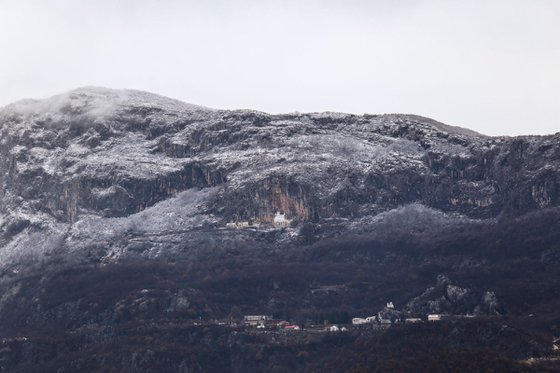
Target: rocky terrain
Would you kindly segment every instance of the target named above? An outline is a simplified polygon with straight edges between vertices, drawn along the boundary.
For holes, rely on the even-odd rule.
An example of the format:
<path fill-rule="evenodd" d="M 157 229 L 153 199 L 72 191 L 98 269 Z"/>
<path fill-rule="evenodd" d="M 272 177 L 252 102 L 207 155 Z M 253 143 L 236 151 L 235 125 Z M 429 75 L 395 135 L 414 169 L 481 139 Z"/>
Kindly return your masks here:
<path fill-rule="evenodd" d="M 560 246 L 560 133 L 548 136 L 492 137 L 409 114 L 365 115 L 322 113 L 273 115 L 249 110 L 227 111 L 191 105 L 149 93 L 88 87 L 43 100 L 23 100 L 0 109 L 0 337 L 35 336 L 35 344 L 16 339 L 8 352 L 0 348 L 0 365 L 5 371 L 30 369 L 21 349 L 44 353 L 34 364 L 51 364 L 72 371 L 80 367 L 103 366 L 103 360 L 83 362 L 80 356 L 108 345 L 122 340 L 129 329 L 134 336 L 122 353 L 105 357 L 114 365 L 130 370 L 154 370 L 166 353 L 151 350 L 150 356 L 138 341 L 157 332 L 138 332 L 138 325 L 147 324 L 171 335 L 169 323 L 229 318 L 248 313 L 271 314 L 285 319 L 345 322 L 357 314 L 374 314 L 390 299 L 410 316 L 438 313 L 517 317 L 537 316 L 538 321 L 522 321 L 527 333 L 537 333 L 528 347 L 557 336 Z M 168 370 L 201 371 L 211 368 L 173 357 Z M 515 352 L 493 351 L 509 363 L 531 356 L 530 348 L 517 348 Z M 208 336 L 208 344 L 235 343 L 226 336 Z M 243 371 L 245 364 L 231 357 L 226 370 Z M 65 348 L 78 356 L 70 362 L 57 362 Z M 544 356 L 552 349 L 549 343 L 537 353 Z M 278 213 L 284 214 L 285 221 L 274 220 Z"/>

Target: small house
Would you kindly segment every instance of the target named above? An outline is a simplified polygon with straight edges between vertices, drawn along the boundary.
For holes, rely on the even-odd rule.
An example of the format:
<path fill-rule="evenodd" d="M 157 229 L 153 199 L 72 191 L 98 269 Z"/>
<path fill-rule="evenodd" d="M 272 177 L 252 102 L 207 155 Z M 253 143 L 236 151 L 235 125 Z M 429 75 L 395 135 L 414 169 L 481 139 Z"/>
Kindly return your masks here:
<path fill-rule="evenodd" d="M 250 225 L 248 221 L 236 221 L 234 222 L 228 222 L 226 225 L 227 228 L 235 228 L 237 229 L 248 228 Z"/>
<path fill-rule="evenodd" d="M 366 324 L 369 322 L 366 319 L 362 318 L 353 318 L 352 320 L 352 324 L 355 325 L 361 325 Z"/>
<path fill-rule="evenodd" d="M 406 324 L 414 323 L 418 323 L 422 321 L 422 319 L 420 318 L 406 318 L 405 321 Z"/>
<path fill-rule="evenodd" d="M 263 325 L 268 321 L 272 320 L 272 316 L 264 315 L 246 315 L 248 316 L 244 316 L 244 324 L 248 326 L 257 326 L 263 324 Z"/>
<path fill-rule="evenodd" d="M 291 220 L 287 219 L 283 213 L 277 211 L 273 219 L 273 225 L 274 227 L 283 228 L 288 227 L 291 222 Z"/>

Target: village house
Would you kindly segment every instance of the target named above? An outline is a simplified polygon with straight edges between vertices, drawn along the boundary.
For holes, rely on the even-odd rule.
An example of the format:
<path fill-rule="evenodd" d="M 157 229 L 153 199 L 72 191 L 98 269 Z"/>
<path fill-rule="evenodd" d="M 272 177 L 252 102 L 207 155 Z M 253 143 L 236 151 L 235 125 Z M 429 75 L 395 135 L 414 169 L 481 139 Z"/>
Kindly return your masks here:
<path fill-rule="evenodd" d="M 412 323 L 418 323 L 422 321 L 422 319 L 420 318 L 406 318 L 405 321 L 405 323 L 409 324 Z"/>
<path fill-rule="evenodd" d="M 442 319 L 442 315 L 440 314 L 429 314 L 428 317 L 428 321 L 440 321 Z"/>
<path fill-rule="evenodd" d="M 282 329 L 289 330 L 300 330 L 300 327 L 297 325 L 287 325 Z"/>
<path fill-rule="evenodd" d="M 267 321 L 271 321 L 273 319 L 272 316 L 264 315 L 246 315 L 248 316 L 244 316 L 244 324 L 247 326 L 253 326 L 264 325 Z"/>
<path fill-rule="evenodd" d="M 361 325 L 366 324 L 369 322 L 364 318 L 353 318 L 352 320 L 352 324 L 355 325 Z"/>
<path fill-rule="evenodd" d="M 352 323 L 353 325 L 357 325 L 372 324 L 376 322 L 376 316 L 369 316 L 371 317 L 361 318 L 354 318 L 352 319 Z"/>
<path fill-rule="evenodd" d="M 339 332 L 340 330 L 340 329 L 337 325 L 333 325 L 329 327 L 326 329 L 330 332 Z"/>

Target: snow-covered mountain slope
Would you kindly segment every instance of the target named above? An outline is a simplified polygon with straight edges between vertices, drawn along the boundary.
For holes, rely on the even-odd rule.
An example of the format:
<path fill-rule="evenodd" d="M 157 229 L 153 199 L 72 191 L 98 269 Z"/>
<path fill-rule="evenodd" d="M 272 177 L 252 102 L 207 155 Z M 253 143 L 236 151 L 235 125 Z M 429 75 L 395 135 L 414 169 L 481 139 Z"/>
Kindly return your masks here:
<path fill-rule="evenodd" d="M 0 268 L 8 274 L 57 254 L 75 260 L 106 261 L 131 253 L 153 258 L 191 250 L 200 242 L 219 251 L 225 242 L 266 246 L 296 241 L 303 225 L 314 224 L 319 235 L 333 227 L 344 232 L 370 230 L 385 216 L 398 216 L 404 206 L 412 206 L 410 211 L 428 211 L 427 216 L 444 216 L 436 221 L 467 221 L 513 216 L 559 204 L 560 134 L 542 137 L 489 137 L 413 115 L 355 115 L 339 113 L 319 113 L 273 115 L 249 110 L 227 111 L 194 106 L 146 92 L 86 87 L 44 100 L 24 100 L 5 107 L 0 111 Z M 288 229 L 278 230 L 272 222 L 276 212 L 282 212 L 290 222 Z M 232 228 L 248 224 L 246 229 Z"/>

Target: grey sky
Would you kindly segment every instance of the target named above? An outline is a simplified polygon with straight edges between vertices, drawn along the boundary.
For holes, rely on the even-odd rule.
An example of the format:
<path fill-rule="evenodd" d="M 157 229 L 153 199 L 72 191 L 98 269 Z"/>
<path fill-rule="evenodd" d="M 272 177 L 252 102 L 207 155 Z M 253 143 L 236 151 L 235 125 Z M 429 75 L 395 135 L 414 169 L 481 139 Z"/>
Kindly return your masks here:
<path fill-rule="evenodd" d="M 488 134 L 546 134 L 560 131 L 560 1 L 556 0 L 322 0 L 293 1 L 221 0 L 180 1 L 168 0 L 36 0 L 0 0 L 0 106 L 26 97 L 41 98 L 86 85 L 141 89 L 180 99 L 187 102 L 218 108 L 250 108 L 274 113 L 300 111 L 340 111 L 356 113 L 414 113 Z"/>

